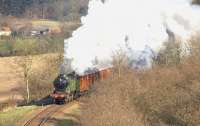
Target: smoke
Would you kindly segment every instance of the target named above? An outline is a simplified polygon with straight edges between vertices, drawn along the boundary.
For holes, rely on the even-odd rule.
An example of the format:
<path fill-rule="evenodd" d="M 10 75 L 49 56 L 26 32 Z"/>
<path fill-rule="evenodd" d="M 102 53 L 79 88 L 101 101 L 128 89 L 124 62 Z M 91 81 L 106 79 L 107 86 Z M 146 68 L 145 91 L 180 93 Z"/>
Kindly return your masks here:
<path fill-rule="evenodd" d="M 89 8 L 87 16 L 81 19 L 83 25 L 79 29 L 75 31 L 70 39 L 66 40 L 68 44 L 68 48 L 65 54 L 66 59 L 70 59 L 72 64 L 73 69 L 82 74 L 86 69 L 90 67 L 94 67 L 94 61 L 103 61 L 107 63 L 111 63 L 111 57 L 116 50 L 121 49 L 125 51 L 132 62 L 133 63 L 138 65 L 139 64 L 150 66 L 151 59 L 162 45 L 164 41 L 168 40 L 169 31 L 174 34 L 180 37 L 186 42 L 192 34 L 199 29 L 200 19 L 200 8 L 197 6 L 192 6 L 190 0 L 122 0 L 101 0 L 91 0 L 89 3 Z"/>

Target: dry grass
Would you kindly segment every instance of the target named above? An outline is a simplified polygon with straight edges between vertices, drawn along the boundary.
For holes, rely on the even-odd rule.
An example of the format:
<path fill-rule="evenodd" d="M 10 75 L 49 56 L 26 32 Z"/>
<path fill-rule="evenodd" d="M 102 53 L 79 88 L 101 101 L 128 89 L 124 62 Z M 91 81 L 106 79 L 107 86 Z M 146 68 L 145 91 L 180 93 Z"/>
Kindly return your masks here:
<path fill-rule="evenodd" d="M 18 75 L 20 74 L 16 71 L 20 70 L 18 69 L 16 63 L 15 65 L 16 57 L 10 57 L 8 58 L 0 58 L 0 102 L 2 102 L 10 98 L 10 97 L 14 96 L 18 99 L 21 99 L 19 95 L 19 94 L 16 89 L 21 87 L 20 83 L 19 83 L 21 79 Z"/>
<path fill-rule="evenodd" d="M 199 81 L 198 77 L 199 69 L 192 69 L 185 64 L 183 64 L 179 68 L 175 67 L 171 67 L 161 68 L 160 67 L 153 69 L 137 75 L 141 77 L 140 82 L 141 88 L 137 91 L 137 95 L 134 98 L 134 102 L 140 112 L 141 111 L 145 116 L 146 120 L 148 120 L 151 125 L 160 125 L 162 121 L 162 123 L 169 125 L 182 126 L 191 126 L 199 124 L 200 116 L 199 106 L 200 104 L 199 93 L 198 89 L 200 88 Z"/>

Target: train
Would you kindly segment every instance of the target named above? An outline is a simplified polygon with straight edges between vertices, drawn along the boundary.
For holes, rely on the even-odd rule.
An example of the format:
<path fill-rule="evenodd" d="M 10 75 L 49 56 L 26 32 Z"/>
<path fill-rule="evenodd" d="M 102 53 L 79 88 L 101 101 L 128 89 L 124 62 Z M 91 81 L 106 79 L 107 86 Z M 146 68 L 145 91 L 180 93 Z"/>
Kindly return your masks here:
<path fill-rule="evenodd" d="M 67 102 L 69 102 L 87 93 L 91 88 L 93 84 L 97 81 L 99 81 L 107 79 L 112 73 L 112 67 L 106 67 L 102 68 L 98 68 L 91 70 L 86 71 L 84 74 L 80 75 L 75 72 L 72 72 L 68 74 L 59 74 L 54 81 L 53 84 L 54 89 L 52 94 L 49 95 L 53 98 L 53 102 L 56 104 L 63 104 Z"/>

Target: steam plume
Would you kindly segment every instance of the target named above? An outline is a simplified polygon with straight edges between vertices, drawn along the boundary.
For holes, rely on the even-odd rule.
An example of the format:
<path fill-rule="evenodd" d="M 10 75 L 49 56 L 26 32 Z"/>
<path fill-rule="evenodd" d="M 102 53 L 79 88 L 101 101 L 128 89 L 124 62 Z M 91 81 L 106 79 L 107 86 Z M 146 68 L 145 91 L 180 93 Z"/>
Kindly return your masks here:
<path fill-rule="evenodd" d="M 150 59 L 154 54 L 162 45 L 164 41 L 168 40 L 169 30 L 166 28 L 170 29 L 170 32 L 181 37 L 185 41 L 187 41 L 193 32 L 199 30 L 200 18 L 200 8 L 197 6 L 192 6 L 190 0 L 102 0 L 91 0 L 89 4 L 89 11 L 87 16 L 82 18 L 82 27 L 75 31 L 70 39 L 66 40 L 68 44 L 68 48 L 66 52 L 66 58 L 72 60 L 72 65 L 73 69 L 82 74 L 88 67 L 94 67 L 93 62 L 94 60 L 111 62 L 112 53 L 120 48 L 127 52 L 130 59 L 134 59 L 132 61 L 143 58 L 138 61 L 139 65 L 141 60 L 148 64 L 150 61 Z"/>

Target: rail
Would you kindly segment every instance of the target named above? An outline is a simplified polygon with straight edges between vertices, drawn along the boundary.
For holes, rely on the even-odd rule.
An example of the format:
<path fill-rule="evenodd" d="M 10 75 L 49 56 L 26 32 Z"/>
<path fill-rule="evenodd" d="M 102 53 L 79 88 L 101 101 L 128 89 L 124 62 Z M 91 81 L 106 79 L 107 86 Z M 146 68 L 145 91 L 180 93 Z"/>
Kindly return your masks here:
<path fill-rule="evenodd" d="M 52 105 L 48 107 L 47 108 L 40 112 L 35 116 L 26 122 L 23 126 L 43 126 L 45 123 L 51 116 L 53 114 L 59 110 L 64 106 L 62 105 Z"/>

